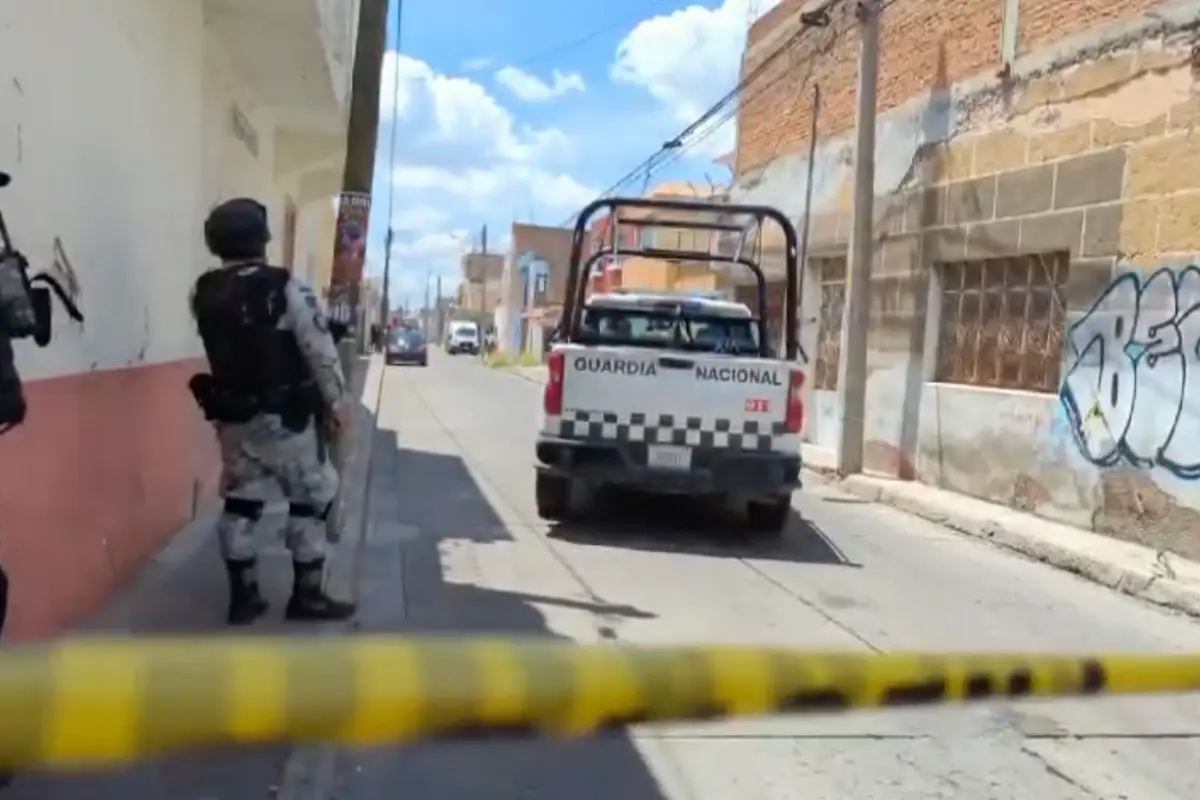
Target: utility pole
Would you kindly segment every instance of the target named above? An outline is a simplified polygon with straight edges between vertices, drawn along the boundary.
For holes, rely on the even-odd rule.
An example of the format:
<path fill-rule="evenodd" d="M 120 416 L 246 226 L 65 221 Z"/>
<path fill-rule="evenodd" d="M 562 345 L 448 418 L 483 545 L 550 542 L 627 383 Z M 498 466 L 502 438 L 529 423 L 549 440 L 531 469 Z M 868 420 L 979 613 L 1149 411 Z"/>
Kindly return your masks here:
<path fill-rule="evenodd" d="M 436 340 L 439 341 L 444 337 L 443 302 L 442 291 L 442 275 L 439 273 L 436 279 L 436 327 L 435 325 Z"/>
<path fill-rule="evenodd" d="M 388 0 L 361 0 L 352 73 L 346 152 L 330 289 L 330 302 L 350 325 L 358 323 L 367 234 L 377 141 L 382 67 L 387 38 Z M 354 336 L 347 336 L 338 346 L 341 365 L 348 384 L 353 386 L 363 332 L 357 330 Z M 346 432 L 340 437 L 335 437 L 329 452 L 345 484 L 346 467 L 353 457 L 351 450 L 353 432 Z M 343 252 L 344 222 L 351 219 L 349 207 L 353 203 L 358 216 L 356 233 L 362 245 L 361 255 L 351 259 Z M 332 542 L 340 541 L 345 518 L 344 494 L 341 489 L 327 521 L 327 538 Z"/>
<path fill-rule="evenodd" d="M 389 228 L 385 237 L 385 261 L 382 279 L 382 295 L 380 299 L 380 311 L 381 323 L 386 328 L 390 319 L 390 285 L 391 257 L 394 240 L 394 230 L 390 225 L 389 219 Z"/>
<path fill-rule="evenodd" d="M 388 0 L 361 0 L 352 75 L 346 151 L 339 211 L 339 238 L 343 235 L 342 224 L 348 218 L 347 205 L 358 204 L 357 220 L 362 241 L 366 242 L 376 152 L 381 90 L 381 74 L 387 36 Z M 358 321 L 363 264 L 352 265 L 335 263 L 330 295 L 332 300 L 342 306 L 348 322 Z M 344 346 L 343 355 L 357 353 Z M 340 241 L 334 244 L 336 254 L 342 245 Z"/>
<path fill-rule="evenodd" d="M 481 283 L 480 300 L 480 307 L 479 312 L 483 319 L 487 320 L 488 284 L 490 277 L 488 267 L 489 260 L 485 257 L 488 255 L 488 234 L 487 225 L 485 224 L 481 227 L 480 242 L 480 247 L 481 253 L 484 257 L 481 261 L 484 265 Z M 484 329 L 481 333 L 485 335 L 493 323 L 485 323 Z"/>
<path fill-rule="evenodd" d="M 860 32 L 860 53 L 857 97 L 855 174 L 852 239 L 843 322 L 838 380 L 838 397 L 843 411 L 838 450 L 838 472 L 844 476 L 863 472 L 864 450 L 868 335 L 871 298 L 871 272 L 873 259 L 875 156 L 879 47 L 879 16 L 882 5 L 880 0 L 857 0 L 857 14 Z"/>
<path fill-rule="evenodd" d="M 432 274 L 427 271 L 426 273 L 424 295 L 424 303 L 422 316 L 423 318 L 423 331 L 427 340 L 430 336 L 431 330 L 431 317 L 430 294 Z"/>

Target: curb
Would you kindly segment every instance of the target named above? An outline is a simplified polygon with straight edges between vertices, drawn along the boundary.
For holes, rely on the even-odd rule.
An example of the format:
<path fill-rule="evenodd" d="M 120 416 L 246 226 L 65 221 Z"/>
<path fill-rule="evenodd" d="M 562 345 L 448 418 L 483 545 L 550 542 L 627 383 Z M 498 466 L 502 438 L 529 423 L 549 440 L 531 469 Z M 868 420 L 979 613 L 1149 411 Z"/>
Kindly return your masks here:
<path fill-rule="evenodd" d="M 367 537 L 370 469 L 386 368 L 380 355 L 357 360 L 356 369 L 366 369 L 360 398 L 361 406 L 356 410 L 354 430 L 342 478 L 347 491 L 340 504 L 338 522 L 343 538 L 337 545 L 338 552 L 328 571 L 327 582 L 331 594 L 358 602 L 359 597 L 362 555 Z M 338 746 L 317 744 L 294 748 L 283 765 L 279 785 L 273 796 L 278 800 L 325 800 L 336 795 L 336 770 Z M 357 623 L 352 621 L 326 626 L 318 635 L 339 634 L 356 627 Z"/>
<path fill-rule="evenodd" d="M 961 495 L 976 510 L 958 511 L 937 503 L 910 496 L 902 490 L 906 482 L 856 475 L 843 479 L 830 471 L 805 468 L 805 472 L 812 483 L 833 487 L 868 502 L 883 504 L 956 532 L 984 540 L 1027 558 L 1076 575 L 1115 591 L 1192 616 L 1200 617 L 1200 582 L 1178 580 L 1176 569 L 1200 575 L 1200 566 L 1169 554 L 1041 518 L 1021 520 L 1038 525 L 1040 531 L 1021 530 L 999 518 L 1023 513 Z M 1106 557 L 1096 551 L 1121 551 L 1121 558 Z"/>
<path fill-rule="evenodd" d="M 333 594 L 358 600 L 358 564 L 366 529 L 368 480 L 385 369 L 381 356 L 374 356 L 357 361 L 355 368 L 364 370 L 362 389 L 359 396 L 360 406 L 356 409 L 353 435 L 349 438 L 350 444 L 341 476 L 345 492 L 340 500 L 337 512 L 337 523 L 343 538 L 336 546 L 337 555 L 330 567 L 327 580 Z"/>
<path fill-rule="evenodd" d="M 496 370 L 512 375 L 521 379 L 537 385 L 543 385 L 545 381 L 544 376 L 540 373 L 535 373 L 532 371 L 543 369 L 536 367 L 501 367 Z"/>

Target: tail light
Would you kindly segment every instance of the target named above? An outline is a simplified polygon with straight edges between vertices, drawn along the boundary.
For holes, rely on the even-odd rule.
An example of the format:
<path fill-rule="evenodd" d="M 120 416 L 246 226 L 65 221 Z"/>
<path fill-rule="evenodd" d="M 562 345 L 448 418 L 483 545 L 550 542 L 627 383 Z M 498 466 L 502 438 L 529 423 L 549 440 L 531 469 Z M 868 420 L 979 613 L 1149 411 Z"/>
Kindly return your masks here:
<path fill-rule="evenodd" d="M 562 414 L 563 394 L 563 384 L 565 365 L 565 354 L 561 351 L 555 351 L 550 353 L 547 360 L 548 378 L 545 386 L 543 408 L 546 415 L 556 416 Z"/>
<path fill-rule="evenodd" d="M 785 424 L 785 429 L 787 433 L 797 434 L 801 432 L 804 420 L 803 388 L 806 380 L 804 372 L 800 370 L 794 370 L 790 372 Z"/>

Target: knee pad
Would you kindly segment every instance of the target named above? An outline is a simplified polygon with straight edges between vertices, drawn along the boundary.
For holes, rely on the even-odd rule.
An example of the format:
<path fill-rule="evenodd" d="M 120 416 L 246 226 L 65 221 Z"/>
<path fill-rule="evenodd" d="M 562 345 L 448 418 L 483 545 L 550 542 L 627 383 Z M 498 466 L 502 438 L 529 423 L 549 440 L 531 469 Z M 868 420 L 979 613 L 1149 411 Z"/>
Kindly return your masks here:
<path fill-rule="evenodd" d="M 333 501 L 329 501 L 323 508 L 319 508 L 313 504 L 307 503 L 289 503 L 289 516 L 297 518 L 313 519 L 324 522 L 327 519 L 333 507 Z"/>
<path fill-rule="evenodd" d="M 265 504 L 261 501 L 238 498 L 226 498 L 224 502 L 224 510 L 227 514 L 249 520 L 256 523 L 262 516 Z"/>

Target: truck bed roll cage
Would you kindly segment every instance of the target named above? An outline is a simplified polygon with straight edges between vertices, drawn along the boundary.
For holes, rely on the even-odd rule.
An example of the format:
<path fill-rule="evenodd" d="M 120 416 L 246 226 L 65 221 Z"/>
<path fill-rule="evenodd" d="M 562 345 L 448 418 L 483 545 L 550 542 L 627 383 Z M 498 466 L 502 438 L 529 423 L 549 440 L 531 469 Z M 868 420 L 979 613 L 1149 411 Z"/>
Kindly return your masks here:
<path fill-rule="evenodd" d="M 799 282 L 798 237 L 794 226 L 782 212 L 772 207 L 757 205 L 737 205 L 687 200 L 656 198 L 604 198 L 593 201 L 580 212 L 573 231 L 566 291 L 557 334 L 563 341 L 575 341 L 581 322 L 588 281 L 596 264 L 614 255 L 635 255 L 659 260 L 700 261 L 743 265 L 754 274 L 757 284 L 758 315 L 760 354 L 765 356 L 771 353 L 766 324 L 766 279 L 760 263 L 743 252 L 748 234 L 757 228 L 760 238 L 764 220 L 772 220 L 781 227 L 784 238 L 785 283 L 784 314 L 784 357 L 790 361 L 796 360 L 799 352 L 798 329 L 798 290 Z M 740 234 L 738 247 L 733 255 L 650 247 L 618 247 L 617 242 L 621 226 L 630 227 L 654 227 Z M 610 242 L 585 257 L 584 250 L 590 221 L 600 211 L 607 211 L 612 221 Z M 636 218 L 620 218 L 621 209 L 683 212 L 687 214 L 706 214 L 721 218 L 749 218 L 749 222 L 741 224 L 700 219 Z"/>

